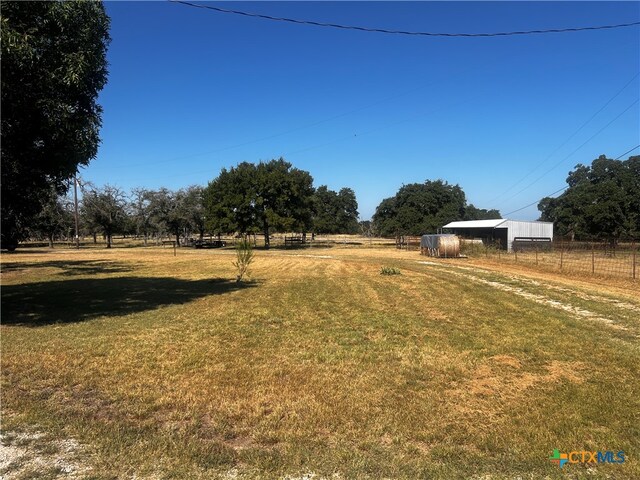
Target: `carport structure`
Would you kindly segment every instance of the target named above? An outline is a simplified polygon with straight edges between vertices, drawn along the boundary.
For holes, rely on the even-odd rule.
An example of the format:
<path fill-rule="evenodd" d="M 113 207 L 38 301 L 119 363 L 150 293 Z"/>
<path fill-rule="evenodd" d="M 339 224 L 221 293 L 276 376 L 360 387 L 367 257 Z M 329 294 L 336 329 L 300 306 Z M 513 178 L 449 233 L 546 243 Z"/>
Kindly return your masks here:
<path fill-rule="evenodd" d="M 519 245 L 530 243 L 535 244 L 542 242 L 549 244 L 553 241 L 553 222 L 521 221 L 505 219 L 492 219 L 490 220 L 456 221 L 443 226 L 443 230 L 448 233 L 453 233 L 465 239 L 481 239 L 485 245 L 497 245 L 501 248 L 511 252 L 513 248 L 513 242 L 517 241 Z"/>

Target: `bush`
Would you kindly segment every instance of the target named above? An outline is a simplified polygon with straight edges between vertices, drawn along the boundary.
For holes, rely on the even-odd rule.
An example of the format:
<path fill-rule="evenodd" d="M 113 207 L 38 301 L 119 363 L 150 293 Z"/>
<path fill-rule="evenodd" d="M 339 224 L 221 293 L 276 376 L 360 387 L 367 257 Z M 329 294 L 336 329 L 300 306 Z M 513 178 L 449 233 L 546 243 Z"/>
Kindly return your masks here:
<path fill-rule="evenodd" d="M 247 240 L 243 240 L 236 245 L 236 261 L 232 263 L 237 269 L 238 273 L 236 279 L 237 283 L 241 282 L 243 278 L 248 272 L 248 266 L 252 263 L 254 254 L 251 244 Z"/>
<path fill-rule="evenodd" d="M 394 267 L 382 267 L 381 271 L 380 272 L 381 275 L 399 275 L 401 274 L 400 270 Z"/>

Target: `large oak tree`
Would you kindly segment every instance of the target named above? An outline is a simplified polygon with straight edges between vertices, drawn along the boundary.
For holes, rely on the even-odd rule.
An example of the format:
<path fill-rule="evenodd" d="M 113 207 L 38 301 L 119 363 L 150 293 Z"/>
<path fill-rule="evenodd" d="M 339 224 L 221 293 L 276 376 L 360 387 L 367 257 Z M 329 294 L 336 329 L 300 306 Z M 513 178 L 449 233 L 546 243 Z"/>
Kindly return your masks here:
<path fill-rule="evenodd" d="M 438 228 L 451 221 L 463 219 L 465 213 L 466 199 L 463 190 L 457 185 L 452 185 L 440 180 L 405 185 L 401 187 L 395 196 L 383 200 L 377 208 L 373 218 L 377 232 L 382 236 L 405 235 L 417 235 L 436 232 Z"/>
<path fill-rule="evenodd" d="M 436 233 L 439 228 L 452 221 L 463 220 L 476 220 L 501 218 L 499 210 L 480 209 L 471 204 L 467 205 L 465 193 L 459 185 L 450 185 L 446 181 L 438 180 L 432 181 L 428 180 L 423 183 L 415 183 L 402 186 L 395 196 L 383 200 L 377 208 L 372 220 L 375 231 L 382 236 L 407 235 L 419 235 L 431 233 Z"/>
<path fill-rule="evenodd" d="M 274 231 L 290 232 L 295 231 L 304 232 L 309 230 L 312 225 L 313 179 L 308 172 L 296 168 L 281 158 L 256 164 L 244 162 L 228 170 L 223 168 L 220 175 L 209 184 L 205 191 L 205 200 L 207 225 L 210 230 L 216 233 L 228 233 L 237 231 L 242 233 L 261 232 L 265 235 L 265 246 L 269 246 L 269 235 Z"/>
<path fill-rule="evenodd" d="M 106 51 L 109 41 L 109 19 L 101 2 L 89 1 L 60 1 L 38 2 L 2 1 L 1 6 L 1 28 L 2 62 L 1 89 L 2 115 L 1 144 L 2 166 L 1 180 L 2 184 L 2 247 L 13 249 L 25 235 L 29 225 L 49 198 L 49 192 L 52 187 L 61 193 L 67 189 L 67 180 L 73 176 L 79 165 L 86 165 L 97 153 L 101 120 L 101 109 L 96 100 L 107 79 Z"/>
<path fill-rule="evenodd" d="M 554 222 L 557 233 L 577 239 L 594 240 L 607 240 L 615 244 L 621 237 L 640 238 L 640 156 L 631 156 L 626 161 L 614 160 L 602 155 L 589 166 L 579 164 L 567 177 L 568 188 L 557 198 L 545 197 L 538 203 L 538 208 L 541 212 L 541 220 Z"/>

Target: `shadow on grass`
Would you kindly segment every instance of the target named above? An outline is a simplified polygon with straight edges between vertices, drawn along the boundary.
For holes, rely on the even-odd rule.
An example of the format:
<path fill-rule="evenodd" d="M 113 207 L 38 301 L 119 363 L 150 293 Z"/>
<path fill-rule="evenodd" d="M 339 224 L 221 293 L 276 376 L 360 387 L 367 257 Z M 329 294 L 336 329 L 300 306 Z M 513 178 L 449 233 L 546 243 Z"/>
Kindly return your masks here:
<path fill-rule="evenodd" d="M 2 304 L 2 324 L 10 325 L 40 326 L 55 323 L 71 323 L 83 321 L 102 316 L 116 316 L 145 311 L 169 305 L 183 304 L 204 296 L 222 294 L 240 289 L 253 287 L 256 283 L 238 283 L 226 279 L 186 280 L 174 278 L 118 277 L 97 279 L 76 279 L 3 286 L 1 294 Z"/>
<path fill-rule="evenodd" d="M 94 275 L 104 273 L 120 273 L 133 271 L 131 266 L 124 263 L 100 260 L 64 260 L 60 261 L 28 262 L 18 262 L 6 263 L 2 265 L 2 271 L 6 272 L 19 271 L 27 269 L 42 268 L 57 268 L 61 270 L 60 274 L 65 276 L 84 275 Z"/>
<path fill-rule="evenodd" d="M 267 248 L 263 246 L 254 247 L 255 250 L 275 250 L 279 251 L 294 250 L 305 250 L 310 248 L 309 245 L 272 245 L 268 248 Z"/>
<path fill-rule="evenodd" d="M 315 244 L 295 245 L 272 245 L 268 248 L 263 246 L 253 247 L 254 250 L 265 251 L 273 250 L 276 251 L 280 251 L 309 250 L 319 248 L 331 248 L 336 245 L 330 244 L 323 244 L 313 243 Z"/>

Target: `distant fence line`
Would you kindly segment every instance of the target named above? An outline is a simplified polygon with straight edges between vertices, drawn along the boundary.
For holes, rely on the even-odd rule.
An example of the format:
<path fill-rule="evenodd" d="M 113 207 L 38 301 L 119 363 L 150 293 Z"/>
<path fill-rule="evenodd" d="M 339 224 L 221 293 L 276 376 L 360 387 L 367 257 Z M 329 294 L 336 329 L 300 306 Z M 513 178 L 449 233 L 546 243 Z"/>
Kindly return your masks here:
<path fill-rule="evenodd" d="M 471 242 L 463 242 L 462 253 L 474 258 L 486 258 L 494 261 L 517 264 L 525 264 L 545 269 L 558 271 L 623 278 L 638 279 L 640 275 L 640 244 L 634 241 L 628 242 L 620 242 L 614 245 L 608 242 L 584 242 L 554 241 L 549 246 L 545 245 L 535 248 L 522 250 L 516 249 L 509 253 L 499 248 Z"/>
<path fill-rule="evenodd" d="M 391 247 L 394 243 L 394 239 L 353 234 L 316 234 L 308 233 L 304 235 L 296 233 L 276 233 L 269 236 L 271 247 L 291 247 L 295 248 L 310 247 Z M 150 247 L 164 246 L 175 241 L 175 235 L 165 234 L 153 234 L 147 237 L 146 242 L 143 235 L 113 235 L 112 240 L 113 247 L 141 247 L 145 246 Z M 221 235 L 221 236 L 205 234 L 203 238 L 204 242 L 223 240 L 229 248 L 243 239 L 242 235 Z M 102 235 L 97 235 L 94 244 L 94 238 L 88 235 L 79 237 L 81 247 L 103 246 L 105 242 Z M 256 247 L 265 247 L 264 234 L 259 233 L 255 234 L 247 234 L 247 240 Z M 199 235 L 180 236 L 180 247 L 192 247 L 200 240 Z M 73 248 L 75 245 L 73 237 L 57 237 L 53 243 L 57 247 Z M 20 244 L 21 247 L 49 247 L 48 241 L 40 239 L 32 239 Z"/>
<path fill-rule="evenodd" d="M 421 240 L 421 236 L 397 236 L 395 239 L 395 244 L 397 249 L 410 250 L 420 250 Z"/>

